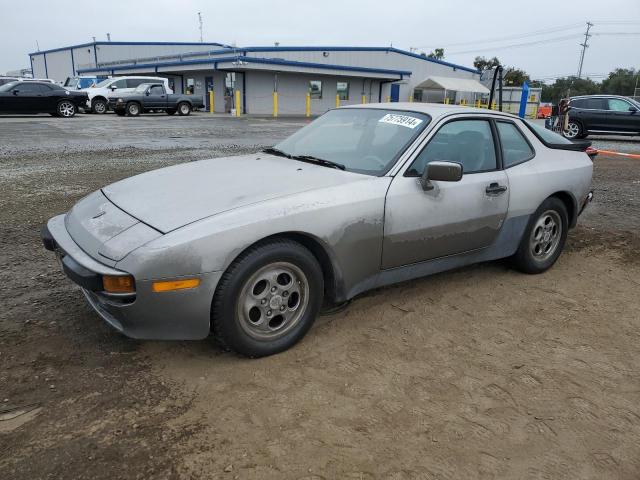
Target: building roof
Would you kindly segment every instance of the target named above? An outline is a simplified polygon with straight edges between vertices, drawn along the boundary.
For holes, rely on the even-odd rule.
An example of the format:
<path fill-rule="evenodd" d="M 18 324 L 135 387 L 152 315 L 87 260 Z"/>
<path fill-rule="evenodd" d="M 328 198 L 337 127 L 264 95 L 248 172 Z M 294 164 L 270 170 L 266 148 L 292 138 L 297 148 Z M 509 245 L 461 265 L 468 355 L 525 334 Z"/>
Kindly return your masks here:
<path fill-rule="evenodd" d="M 479 82 L 477 80 L 435 76 L 429 76 L 415 87 L 418 88 L 422 88 L 441 89 L 460 92 L 467 92 L 489 94 L 490 90 Z"/>

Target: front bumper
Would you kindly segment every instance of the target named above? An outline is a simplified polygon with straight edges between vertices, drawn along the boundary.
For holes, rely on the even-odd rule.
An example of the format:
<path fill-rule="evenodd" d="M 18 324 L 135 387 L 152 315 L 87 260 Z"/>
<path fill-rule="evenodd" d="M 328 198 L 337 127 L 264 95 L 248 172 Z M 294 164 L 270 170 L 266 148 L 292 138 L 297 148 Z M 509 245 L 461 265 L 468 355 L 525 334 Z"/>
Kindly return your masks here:
<path fill-rule="evenodd" d="M 125 272 L 105 265 L 97 261 L 84 252 L 74 241 L 66 229 L 64 222 L 64 214 L 51 219 L 42 230 L 41 235 L 44 246 L 58 255 L 63 270 L 68 277 L 81 288 L 89 304 L 107 323 L 128 337 L 139 339 L 178 340 L 203 339 L 209 335 L 211 305 L 216 286 L 223 272 L 212 272 L 193 275 L 188 278 L 200 278 L 200 284 L 197 288 L 157 293 L 152 290 L 153 281 L 164 279 L 136 279 L 136 293 L 120 295 L 107 293 L 102 290 L 102 275 L 126 275 L 133 272 Z"/>

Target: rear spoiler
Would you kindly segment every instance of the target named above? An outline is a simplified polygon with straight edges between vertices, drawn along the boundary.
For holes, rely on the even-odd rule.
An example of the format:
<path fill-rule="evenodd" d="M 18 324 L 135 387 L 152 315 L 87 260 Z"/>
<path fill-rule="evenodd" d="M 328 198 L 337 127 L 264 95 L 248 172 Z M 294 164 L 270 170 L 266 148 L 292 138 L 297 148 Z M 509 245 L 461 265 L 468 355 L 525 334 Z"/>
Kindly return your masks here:
<path fill-rule="evenodd" d="M 593 142 L 587 141 L 576 141 L 578 142 L 566 143 L 555 143 L 543 142 L 548 148 L 573 151 L 586 152 L 591 146 Z"/>

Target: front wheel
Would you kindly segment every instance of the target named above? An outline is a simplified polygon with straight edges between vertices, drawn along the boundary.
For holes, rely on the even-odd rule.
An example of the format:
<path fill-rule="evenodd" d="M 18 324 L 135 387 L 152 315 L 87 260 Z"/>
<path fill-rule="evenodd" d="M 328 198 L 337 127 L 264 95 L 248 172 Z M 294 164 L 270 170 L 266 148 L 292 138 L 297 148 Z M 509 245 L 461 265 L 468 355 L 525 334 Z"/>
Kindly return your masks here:
<path fill-rule="evenodd" d="M 585 138 L 586 136 L 583 131 L 582 125 L 578 122 L 570 119 L 567 125 L 567 127 L 563 132 L 564 136 L 569 139 L 576 139 Z"/>
<path fill-rule="evenodd" d="M 178 103 L 177 110 L 180 116 L 186 116 L 190 114 L 191 112 L 191 107 L 189 103 L 185 102 Z"/>
<path fill-rule="evenodd" d="M 139 104 L 135 102 L 132 102 L 126 105 L 126 114 L 129 116 L 139 116 L 141 112 L 141 108 Z"/>
<path fill-rule="evenodd" d="M 516 268 L 525 273 L 536 274 L 546 271 L 556 262 L 564 247 L 568 231 L 568 214 L 564 203 L 556 197 L 550 197 L 544 201 L 532 216 L 522 238 L 518 249 L 513 258 Z"/>
<path fill-rule="evenodd" d="M 108 108 L 107 102 L 105 100 L 99 99 L 94 99 L 92 103 L 92 111 L 97 114 L 103 114 L 107 112 Z"/>
<path fill-rule="evenodd" d="M 75 105 L 72 101 L 68 100 L 64 100 L 59 102 L 57 106 L 56 112 L 57 116 L 68 118 L 73 117 L 76 113 L 76 109 Z"/>
<path fill-rule="evenodd" d="M 217 342 L 225 348 L 249 357 L 260 357 L 278 353 L 291 347 L 302 339 L 312 325 L 322 304 L 324 287 L 321 267 L 312 253 L 298 243 L 288 240 L 274 240 L 254 247 L 241 255 L 222 276 L 213 299 L 212 320 L 213 335 Z"/>

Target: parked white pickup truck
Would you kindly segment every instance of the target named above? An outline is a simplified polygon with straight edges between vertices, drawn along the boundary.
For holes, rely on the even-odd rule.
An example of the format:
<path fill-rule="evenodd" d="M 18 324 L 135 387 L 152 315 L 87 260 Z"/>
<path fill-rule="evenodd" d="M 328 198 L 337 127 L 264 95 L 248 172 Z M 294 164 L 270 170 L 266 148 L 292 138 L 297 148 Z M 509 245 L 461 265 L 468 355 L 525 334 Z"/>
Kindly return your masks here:
<path fill-rule="evenodd" d="M 87 92 L 89 99 L 89 109 L 94 113 L 102 114 L 107 112 L 108 108 L 109 97 L 115 94 L 130 92 L 134 90 L 139 84 L 152 82 L 155 83 L 163 83 L 166 91 L 173 94 L 173 90 L 169 86 L 168 79 L 159 77 L 133 76 L 123 76 L 121 77 L 114 77 L 106 79 L 94 86 L 81 90 Z"/>

